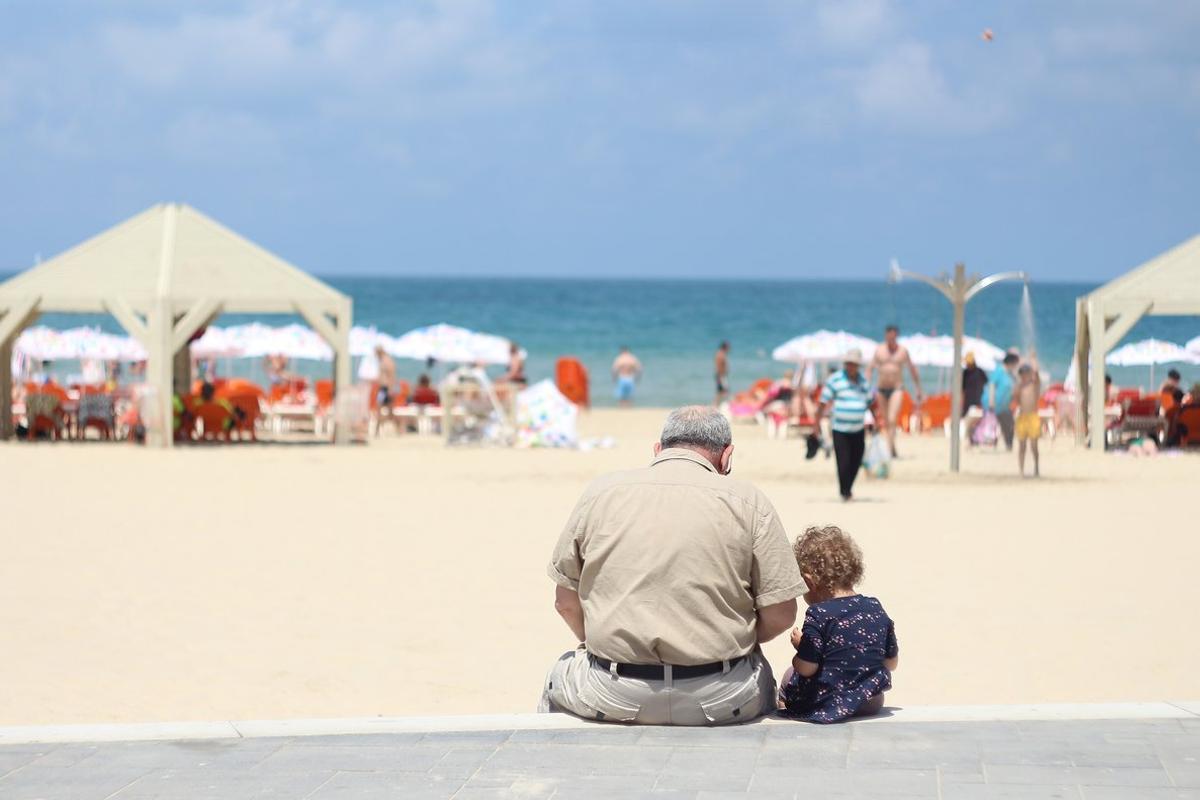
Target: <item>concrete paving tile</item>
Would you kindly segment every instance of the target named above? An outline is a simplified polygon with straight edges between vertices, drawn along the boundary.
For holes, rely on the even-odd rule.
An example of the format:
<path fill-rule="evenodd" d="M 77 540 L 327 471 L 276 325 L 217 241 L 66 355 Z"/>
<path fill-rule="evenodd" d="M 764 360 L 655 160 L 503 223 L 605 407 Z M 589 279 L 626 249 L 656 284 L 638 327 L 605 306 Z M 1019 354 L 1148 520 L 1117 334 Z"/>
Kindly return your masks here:
<path fill-rule="evenodd" d="M 831 769 L 841 769 L 846 767 L 847 763 L 846 743 L 828 743 L 836 746 L 830 747 L 819 746 L 826 743 L 820 743 L 804 741 L 782 745 L 773 742 L 758 751 L 757 764 L 759 768 L 768 767 L 817 767 Z"/>
<path fill-rule="evenodd" d="M 757 791 L 748 793 L 742 792 L 706 791 L 697 792 L 695 796 L 696 800 L 746 800 L 749 796 L 756 800 L 793 800 L 797 797 L 796 793 L 785 791 L 773 792 L 767 791 L 763 792 Z"/>
<path fill-rule="evenodd" d="M 428 744 L 442 746 L 482 746 L 487 745 L 498 746 L 506 742 L 512 735 L 512 731 L 462 731 L 460 732 L 444 732 L 426 733 L 420 740 L 420 744 Z"/>
<path fill-rule="evenodd" d="M 733 748 L 728 751 L 705 747 L 673 747 L 670 752 L 669 757 L 664 767 L 664 771 L 697 771 L 711 773 L 748 775 L 755 769 L 756 755 L 741 748 Z"/>
<path fill-rule="evenodd" d="M 1194 788 L 1159 787 L 1144 787 L 1138 788 L 1134 796 L 1127 787 L 1082 787 L 1082 793 L 1085 800 L 1129 800 L 1132 796 L 1139 800 L 1200 800 L 1200 789 Z"/>
<path fill-rule="evenodd" d="M 0 748 L 0 777 L 18 768 L 26 765 L 48 754 L 52 746 L 45 745 L 37 747 L 6 747 Z"/>
<path fill-rule="evenodd" d="M 241 769 L 203 769 L 169 769 L 155 770 L 144 775 L 113 795 L 113 800 L 240 800 L 254 798 L 277 798 L 281 800 L 304 797 L 333 777 L 333 771 L 321 770 L 264 773 Z M 98 798 L 108 796 L 93 789 L 87 797 Z"/>
<path fill-rule="evenodd" d="M 1013 785 L 958 783 L 943 783 L 940 797 L 944 800 L 1081 800 L 1080 790 L 1078 786 L 1070 785 L 1061 786 L 1045 785 Z"/>
<path fill-rule="evenodd" d="M 419 732 L 404 733 L 335 734 L 324 734 L 320 735 L 287 737 L 280 740 L 298 746 L 322 747 L 332 745 L 363 745 L 404 746 L 416 744 L 429 734 Z M 258 737 L 243 740 L 245 741 L 258 741 Z"/>
<path fill-rule="evenodd" d="M 1171 780 L 1167 773 L 1161 766 L 1154 769 L 1129 767 L 1105 767 L 1081 766 L 1073 768 L 1075 778 L 1074 782 L 1084 786 L 1115 786 L 1138 787 L 1171 786 Z"/>
<path fill-rule="evenodd" d="M 973 768 L 964 769 L 956 767 L 938 767 L 937 772 L 940 785 L 972 783 L 985 783 L 982 763 Z"/>
<path fill-rule="evenodd" d="M 694 769 L 686 771 L 667 770 L 660 773 L 654 785 L 654 791 L 663 791 L 667 790 L 697 792 L 704 790 L 738 792 L 746 792 L 750 787 L 752 773 L 731 774 L 723 772 L 708 772 Z"/>
<path fill-rule="evenodd" d="M 480 767 L 479 776 L 486 778 L 509 775 L 518 777 L 527 774 L 557 777 L 570 777 L 574 775 L 626 775 L 657 774 L 665 766 L 672 749 L 660 747 L 581 745 L 575 746 L 555 746 L 531 744 L 509 744 L 500 748 Z"/>
<path fill-rule="evenodd" d="M 337 772 L 308 795 L 297 795 L 308 800 L 329 800 L 333 798 L 345 798 L 349 800 L 370 800 L 374 798 L 401 798 L 422 800 L 426 798 L 450 798 L 464 785 L 462 779 L 426 775 L 407 772 Z"/>
<path fill-rule="evenodd" d="M 22 800 L 35 798 L 47 800 L 93 800 L 98 797 L 103 798 L 120 790 L 146 774 L 147 770 L 126 768 L 108 768 L 101 761 L 86 768 L 28 765 L 10 772 L 0 779 L 0 797 L 4 800 Z"/>
<path fill-rule="evenodd" d="M 700 747 L 745 748 L 758 748 L 767 734 L 766 726 L 753 724 L 710 728 L 662 727 L 646 727 L 638 740 L 638 744 L 654 746 L 662 745 Z"/>
<path fill-rule="evenodd" d="M 33 762 L 39 766 L 52 767 L 70 767 L 96 754 L 102 745 L 93 743 L 68 743 L 55 747 Z"/>
<path fill-rule="evenodd" d="M 597 725 L 584 728 L 557 730 L 530 730 L 514 731 L 508 741 L 512 743 L 584 744 L 616 745 L 621 744 L 627 745 L 637 743 L 645 728 L 615 725 Z"/>
<path fill-rule="evenodd" d="M 453 748 L 429 769 L 429 774 L 453 777 L 469 778 L 497 751 L 489 746 L 481 748 Z"/>
<path fill-rule="evenodd" d="M 816 768 L 760 768 L 755 772 L 751 787 L 751 793 L 762 791 L 794 791 L 801 795 L 810 795 L 818 789 L 822 797 L 832 794 L 867 796 L 874 794 L 892 797 L 937 797 L 937 773 L 932 770 L 878 769 L 843 770 L 831 770 Z"/>
<path fill-rule="evenodd" d="M 1074 784 L 1074 768 L 1069 764 L 1054 765 L 1046 764 L 996 764 L 985 760 L 984 771 L 987 784 L 1021 784 L 1049 786 Z"/>
<path fill-rule="evenodd" d="M 1074 749 L 1072 743 L 1060 741 L 1039 743 L 1023 741 L 995 743 L 980 748 L 980 756 L 985 764 L 1023 766 L 1071 766 Z"/>
<path fill-rule="evenodd" d="M 306 770 L 316 767 L 333 771 L 370 771 L 374 770 L 426 772 L 440 760 L 450 748 L 438 748 L 398 747 L 378 745 L 357 746 L 350 744 L 331 745 L 324 747 L 299 746 L 292 744 L 287 744 L 274 751 L 259 763 L 257 768 L 270 771 Z"/>
<path fill-rule="evenodd" d="M 795 721 L 791 721 L 786 724 L 764 726 L 766 741 L 770 742 L 794 740 L 798 739 L 827 741 L 836 740 L 848 742 L 853 735 L 853 727 L 845 724 L 837 725 L 820 725 Z"/>
<path fill-rule="evenodd" d="M 643 776 L 586 776 L 581 778 L 559 780 L 554 796 L 555 800 L 584 800 L 590 798 L 629 797 L 648 797 L 654 790 L 656 776 L 647 775 Z M 689 797 L 694 796 L 694 792 L 681 791 L 670 793 Z"/>

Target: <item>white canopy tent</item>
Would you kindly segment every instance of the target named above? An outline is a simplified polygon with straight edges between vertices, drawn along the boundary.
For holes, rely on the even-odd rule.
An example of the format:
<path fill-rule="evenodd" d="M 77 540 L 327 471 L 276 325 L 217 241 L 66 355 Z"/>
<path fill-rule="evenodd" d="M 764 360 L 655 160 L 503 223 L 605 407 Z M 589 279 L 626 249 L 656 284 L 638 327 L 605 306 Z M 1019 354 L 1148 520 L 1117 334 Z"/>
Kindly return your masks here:
<path fill-rule="evenodd" d="M 1104 446 L 1105 396 L 1103 391 L 1106 356 L 1144 315 L 1200 315 L 1200 236 L 1196 236 L 1147 262 L 1076 301 L 1076 319 L 1075 372 L 1079 384 L 1076 423 L 1077 441 L 1084 443 L 1088 428 L 1096 433 L 1090 437 L 1092 449 L 1102 450 Z M 1089 392 L 1089 386 L 1098 388 Z"/>
<path fill-rule="evenodd" d="M 9 363 L 16 336 L 45 312 L 110 313 L 148 351 L 147 379 L 155 391 L 159 428 L 151 431 L 157 444 L 171 446 L 172 397 L 176 390 L 186 390 L 189 338 L 222 313 L 300 314 L 329 345 L 335 355 L 335 388 L 350 386 L 349 334 L 352 324 L 352 301 L 346 296 L 226 228 L 185 204 L 159 204 L 0 285 L 0 363 Z M 9 438 L 13 432 L 10 398 L 12 374 L 0 368 L 0 437 Z M 336 431 L 339 443 L 349 441 L 343 425 Z"/>

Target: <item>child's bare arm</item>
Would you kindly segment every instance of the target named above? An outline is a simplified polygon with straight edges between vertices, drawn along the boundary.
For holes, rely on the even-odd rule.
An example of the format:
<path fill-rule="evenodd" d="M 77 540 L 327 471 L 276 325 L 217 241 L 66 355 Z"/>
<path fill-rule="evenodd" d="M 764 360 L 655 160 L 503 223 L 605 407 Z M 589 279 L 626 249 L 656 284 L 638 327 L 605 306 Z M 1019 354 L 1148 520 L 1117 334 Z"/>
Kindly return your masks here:
<path fill-rule="evenodd" d="M 898 655 L 891 658 L 885 658 L 883 662 L 884 666 L 890 671 L 895 671 L 898 667 L 899 659 Z"/>
<path fill-rule="evenodd" d="M 795 656 L 792 661 L 792 665 L 796 673 L 803 677 L 811 677 L 815 675 L 819 669 L 819 665 L 802 659 L 798 656 Z"/>

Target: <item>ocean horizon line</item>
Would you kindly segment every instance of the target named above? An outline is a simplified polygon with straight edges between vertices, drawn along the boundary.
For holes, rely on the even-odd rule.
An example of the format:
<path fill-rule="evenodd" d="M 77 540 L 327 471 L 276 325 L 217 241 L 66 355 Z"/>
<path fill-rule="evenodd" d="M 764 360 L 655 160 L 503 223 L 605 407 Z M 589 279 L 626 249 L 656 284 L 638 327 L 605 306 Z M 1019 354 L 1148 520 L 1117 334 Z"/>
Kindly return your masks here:
<path fill-rule="evenodd" d="M 552 276 L 525 274 L 488 275 L 465 273 L 443 274 L 417 273 L 337 273 L 309 272 L 313 277 L 328 282 L 343 280 L 398 280 L 443 281 L 457 283 L 473 281 L 517 282 L 584 283 L 707 284 L 842 285 L 854 285 L 875 286 L 888 283 L 886 278 L 849 277 L 839 278 L 812 277 L 742 276 L 596 276 L 586 275 Z M 1034 286 L 1043 286 L 1095 288 L 1103 282 L 1061 279 L 1033 280 L 1029 282 Z M 16 272 L 0 272 L 0 283 L 22 274 L 24 270 Z M 912 280 L 900 282 L 906 284 L 916 284 Z"/>

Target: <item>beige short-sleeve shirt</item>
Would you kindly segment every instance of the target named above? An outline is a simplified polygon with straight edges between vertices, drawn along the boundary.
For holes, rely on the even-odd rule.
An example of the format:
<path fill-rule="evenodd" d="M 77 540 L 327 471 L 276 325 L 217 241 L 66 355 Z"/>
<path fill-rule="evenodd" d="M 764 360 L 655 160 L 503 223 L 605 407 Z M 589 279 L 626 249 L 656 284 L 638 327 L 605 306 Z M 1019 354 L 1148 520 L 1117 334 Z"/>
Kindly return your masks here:
<path fill-rule="evenodd" d="M 702 455 L 683 448 L 664 449 L 647 468 L 611 474 L 594 481 L 578 501 L 553 552 L 547 573 L 557 584 L 578 591 L 583 605 L 588 649 L 597 656 L 621 663 L 696 665 L 747 655 L 756 644 L 756 609 L 793 599 L 807 591 L 782 525 L 770 501 L 754 486 L 719 474 Z"/>

